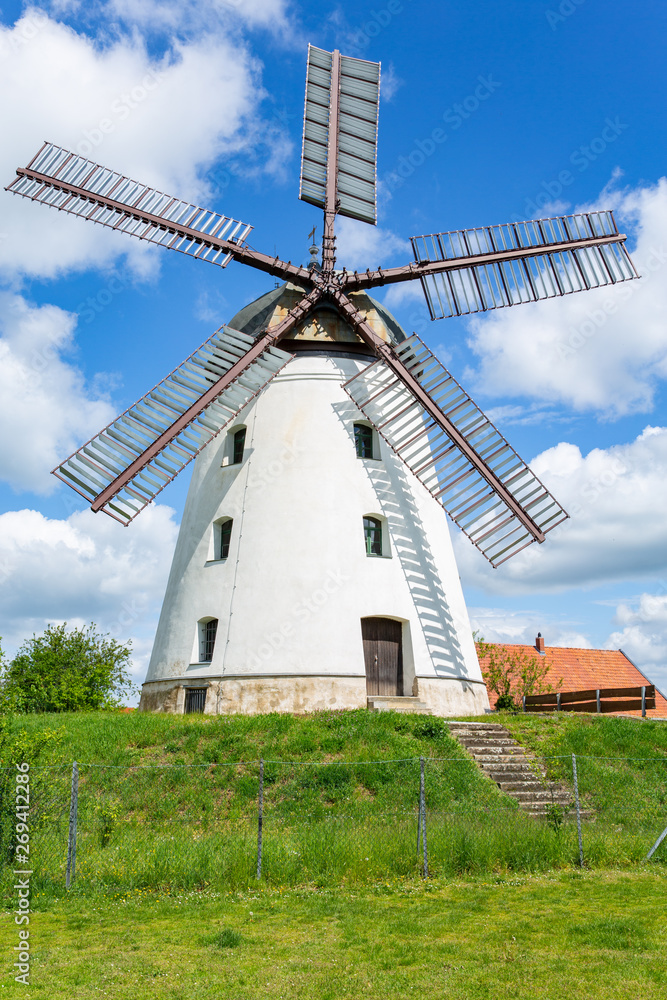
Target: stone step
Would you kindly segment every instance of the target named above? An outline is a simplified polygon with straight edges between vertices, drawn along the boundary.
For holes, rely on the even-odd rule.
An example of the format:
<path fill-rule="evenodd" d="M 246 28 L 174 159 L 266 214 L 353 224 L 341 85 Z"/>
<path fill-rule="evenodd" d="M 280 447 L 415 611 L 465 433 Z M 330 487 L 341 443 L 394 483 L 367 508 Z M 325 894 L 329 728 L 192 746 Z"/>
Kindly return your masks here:
<path fill-rule="evenodd" d="M 505 731 L 495 732 L 491 732 L 484 730 L 476 732 L 466 732 L 454 731 L 454 735 L 461 741 L 469 742 L 474 741 L 482 743 L 516 743 L 513 737 Z"/>
<path fill-rule="evenodd" d="M 459 737 L 459 742 L 471 752 L 475 754 L 479 752 L 490 751 L 495 751 L 500 752 L 504 750 L 523 753 L 523 749 L 517 744 L 511 740 L 500 739 L 496 740 L 487 740 L 475 738 L 465 738 Z"/>
<path fill-rule="evenodd" d="M 527 802 L 549 804 L 553 801 L 554 804 L 562 805 L 571 803 L 571 797 L 566 793 L 554 793 L 553 800 L 550 791 L 542 789 L 532 789 L 526 790 L 512 789 L 512 797 L 521 802 Z M 503 792 L 508 789 L 502 788 Z"/>
<path fill-rule="evenodd" d="M 502 774 L 508 774 L 513 773 L 538 778 L 543 776 L 543 773 L 534 769 L 529 762 L 520 758 L 514 758 L 512 761 L 504 762 L 494 760 L 490 762 L 485 762 L 480 764 L 487 773 L 492 772 Z"/>
<path fill-rule="evenodd" d="M 551 793 L 550 787 L 541 781 L 524 777 L 514 776 L 506 776 L 500 775 L 497 779 L 485 772 L 497 784 L 504 790 L 509 792 L 529 790 L 539 792 L 545 791 Z M 554 787 L 554 795 L 559 794 L 562 789 Z"/>
<path fill-rule="evenodd" d="M 479 763 L 491 763 L 495 762 L 502 763 L 506 763 L 519 762 L 526 759 L 524 753 L 520 748 L 516 749 L 512 748 L 502 748 L 495 751 L 490 748 L 480 749 L 465 747 L 475 758 Z"/>
<path fill-rule="evenodd" d="M 501 724 L 495 723 L 458 722 L 448 720 L 447 724 L 451 731 L 457 734 L 464 733 L 495 732 L 499 732 L 507 735 L 507 730 Z"/>
<path fill-rule="evenodd" d="M 564 810 L 570 818 L 573 814 L 572 795 L 564 786 L 547 784 L 545 770 L 542 764 L 529 755 L 502 725 L 490 723 L 449 722 L 450 731 L 473 758 L 484 774 L 497 785 L 502 792 L 511 796 L 526 813 L 536 818 L 549 817 L 550 808 L 554 805 Z M 592 811 L 581 811 L 582 818 L 592 818 Z"/>
<path fill-rule="evenodd" d="M 375 712 L 382 711 L 395 711 L 405 713 L 432 715 L 432 709 L 418 698 L 405 696 L 377 696 L 368 696 L 367 701 L 368 709 Z"/>

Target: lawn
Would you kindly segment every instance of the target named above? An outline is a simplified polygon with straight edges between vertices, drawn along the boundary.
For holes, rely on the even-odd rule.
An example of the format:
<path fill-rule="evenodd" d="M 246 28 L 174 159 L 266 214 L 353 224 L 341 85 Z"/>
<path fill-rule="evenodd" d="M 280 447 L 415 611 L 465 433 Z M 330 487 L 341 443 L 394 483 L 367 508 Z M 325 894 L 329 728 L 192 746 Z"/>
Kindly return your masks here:
<path fill-rule="evenodd" d="M 258 756 L 264 757 L 263 886 L 369 887 L 384 879 L 415 878 L 421 869 L 416 842 L 420 755 L 426 759 L 426 801 L 430 873 L 439 879 L 563 870 L 578 865 L 577 832 L 572 813 L 563 823 L 532 819 L 481 773 L 439 718 L 352 711 L 316 713 L 305 717 L 283 715 L 214 717 L 105 713 L 22 717 L 6 738 L 4 762 L 25 758 L 31 761 L 31 852 L 37 860 L 32 887 L 42 900 L 59 898 L 63 891 L 72 759 L 80 761 L 77 849 L 77 888 L 78 892 L 241 891 L 254 884 L 257 859 Z M 577 752 L 580 794 L 590 817 L 583 829 L 585 862 L 594 869 L 638 866 L 667 822 L 667 727 L 664 723 L 564 715 L 543 718 L 511 716 L 501 719 L 526 746 L 544 755 L 550 776 L 571 788 L 571 753 Z M 4 850 L 12 845 L 11 787 L 1 817 Z M 11 898 L 11 871 L 6 865 L 0 874 L 3 897 Z M 654 856 L 653 865 L 664 866 L 667 858 L 667 838 Z"/>
<path fill-rule="evenodd" d="M 578 757 L 580 793 L 592 819 L 583 823 L 585 869 L 579 868 L 576 824 L 530 818 L 479 771 L 439 718 L 358 711 L 294 716 L 182 717 L 110 713 L 22 717 L 0 733 L 0 761 L 14 776 L 14 761 L 30 761 L 32 890 L 30 986 L 14 984 L 11 969 L 17 936 L 11 866 L 13 782 L 8 781 L 1 803 L 3 917 L 0 928 L 6 962 L 0 980 L 0 997 L 88 998 L 99 996 L 145 1000 L 399 998 L 624 998 L 642 1000 L 667 997 L 667 925 L 664 914 L 667 839 L 648 865 L 642 859 L 667 822 L 667 726 L 663 723 L 575 716 L 499 717 L 525 746 L 544 757 L 550 778 L 569 784 L 573 751 Z M 71 762 L 81 762 L 76 878 L 69 893 L 64 886 Z M 422 879 L 416 841 L 420 756 L 425 758 L 430 879 Z M 264 758 L 264 847 L 262 879 L 256 880 L 259 756 Z"/>
<path fill-rule="evenodd" d="M 358 888 L 266 887 L 244 892 L 107 895 L 71 895 L 33 913 L 30 926 L 33 957 L 30 986 L 14 984 L 6 963 L 0 986 L 0 996 L 60 1000 L 87 1000 L 95 996 L 133 1000 L 292 1000 L 337 1000 L 341 998 L 423 998 L 561 1000 L 567 996 L 609 1000 L 662 1000 L 667 994 L 667 924 L 664 918 L 665 879 L 661 872 L 647 867 L 630 872 L 557 872 L 536 876 L 489 877 L 462 881 L 399 879 Z M 16 931 L 9 913 L 4 913 L 0 928 L 4 956 L 11 956 Z"/>

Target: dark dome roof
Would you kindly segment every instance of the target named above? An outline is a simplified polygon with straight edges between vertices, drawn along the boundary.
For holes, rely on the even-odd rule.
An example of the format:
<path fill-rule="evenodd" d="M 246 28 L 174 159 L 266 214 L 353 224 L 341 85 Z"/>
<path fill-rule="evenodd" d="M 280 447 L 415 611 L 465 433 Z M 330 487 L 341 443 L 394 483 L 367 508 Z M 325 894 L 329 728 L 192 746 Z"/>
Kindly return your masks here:
<path fill-rule="evenodd" d="M 241 309 L 227 324 L 231 327 L 254 337 L 265 329 L 274 312 L 288 292 L 301 291 L 306 295 L 306 290 L 288 282 L 267 292 Z M 408 337 L 395 318 L 384 305 L 364 292 L 352 292 L 350 298 L 360 310 L 371 307 L 377 312 L 387 331 L 389 343 L 399 343 Z M 315 309 L 335 310 L 334 306 L 324 303 Z"/>

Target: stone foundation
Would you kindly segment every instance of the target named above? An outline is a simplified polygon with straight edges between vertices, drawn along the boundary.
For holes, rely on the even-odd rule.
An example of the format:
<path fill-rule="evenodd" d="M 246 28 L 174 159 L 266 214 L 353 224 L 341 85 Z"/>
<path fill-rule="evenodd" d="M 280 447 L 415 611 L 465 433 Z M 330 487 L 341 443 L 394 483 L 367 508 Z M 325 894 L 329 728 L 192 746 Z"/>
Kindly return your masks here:
<path fill-rule="evenodd" d="M 442 717 L 455 716 L 482 715 L 490 709 L 487 691 L 483 682 L 458 679 L 427 677 L 417 676 L 413 684 L 413 695 L 430 707 L 434 715 Z"/>
<path fill-rule="evenodd" d="M 366 677 L 335 676 L 331 677 L 309 676 L 237 677 L 213 677 L 147 682 L 143 685 L 139 709 L 143 711 L 157 711 L 183 714 L 185 705 L 185 692 L 187 688 L 207 688 L 205 714 L 260 714 L 274 712 L 300 714 L 321 710 L 339 710 L 367 707 Z"/>
<path fill-rule="evenodd" d="M 316 711 L 367 708 L 366 676 L 237 676 L 230 677 L 193 677 L 147 682 L 143 686 L 139 710 L 183 714 L 185 707 L 185 696 L 187 688 L 207 688 L 204 714 L 260 714 L 274 712 L 301 714 Z M 455 679 L 416 677 L 412 692 L 438 716 L 483 715 L 490 707 L 484 683 Z"/>

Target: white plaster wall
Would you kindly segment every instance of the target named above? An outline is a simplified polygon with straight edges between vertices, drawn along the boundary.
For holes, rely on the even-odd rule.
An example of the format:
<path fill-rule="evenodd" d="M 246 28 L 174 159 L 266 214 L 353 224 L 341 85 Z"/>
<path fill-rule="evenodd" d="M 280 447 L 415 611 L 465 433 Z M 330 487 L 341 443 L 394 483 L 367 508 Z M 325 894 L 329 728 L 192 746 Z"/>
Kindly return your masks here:
<path fill-rule="evenodd" d="M 444 512 L 382 440 L 380 460 L 357 459 L 352 424 L 363 417 L 340 386 L 368 361 L 303 354 L 295 358 L 229 428 L 248 427 L 243 464 L 222 466 L 228 450 L 227 431 L 207 447 L 196 462 L 146 681 L 273 675 L 365 675 L 360 619 L 367 616 L 393 617 L 404 622 L 404 694 L 412 694 L 415 678 L 481 678 Z M 370 514 L 387 520 L 390 556 L 366 557 L 361 518 Z M 197 663 L 196 622 L 206 616 L 220 619 L 212 663 Z M 234 518 L 229 558 L 210 562 L 213 522 L 222 517 Z"/>

